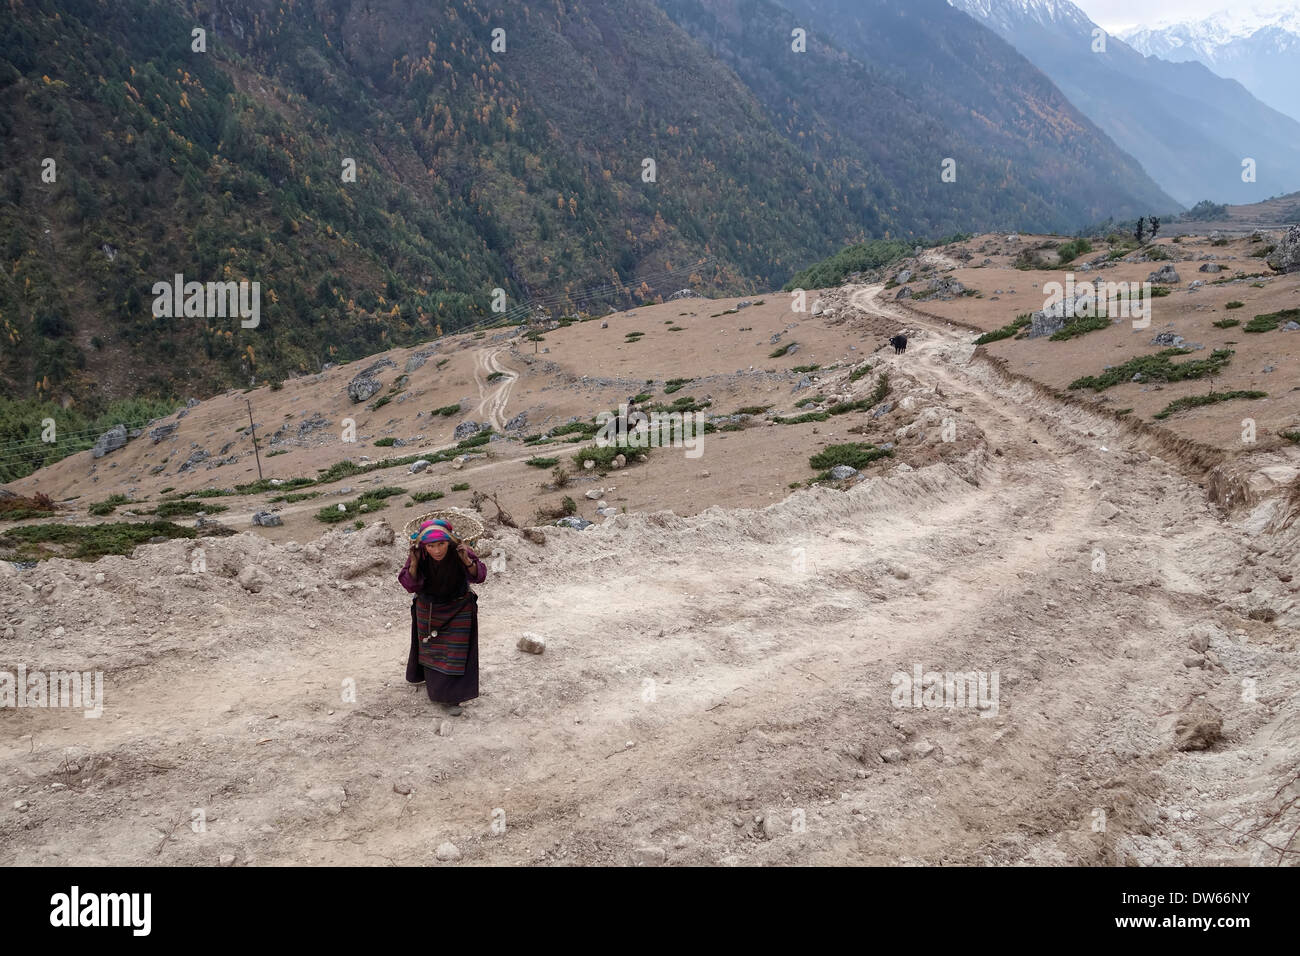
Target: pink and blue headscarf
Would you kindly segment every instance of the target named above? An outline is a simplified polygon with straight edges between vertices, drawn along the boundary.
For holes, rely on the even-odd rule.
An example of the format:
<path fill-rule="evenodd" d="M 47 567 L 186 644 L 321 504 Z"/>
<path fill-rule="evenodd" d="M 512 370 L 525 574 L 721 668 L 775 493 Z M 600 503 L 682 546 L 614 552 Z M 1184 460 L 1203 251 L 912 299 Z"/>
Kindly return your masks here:
<path fill-rule="evenodd" d="M 428 544 L 442 541 L 451 542 L 452 525 L 444 519 L 439 518 L 423 522 L 418 531 L 411 535 L 413 541 L 420 544 Z"/>

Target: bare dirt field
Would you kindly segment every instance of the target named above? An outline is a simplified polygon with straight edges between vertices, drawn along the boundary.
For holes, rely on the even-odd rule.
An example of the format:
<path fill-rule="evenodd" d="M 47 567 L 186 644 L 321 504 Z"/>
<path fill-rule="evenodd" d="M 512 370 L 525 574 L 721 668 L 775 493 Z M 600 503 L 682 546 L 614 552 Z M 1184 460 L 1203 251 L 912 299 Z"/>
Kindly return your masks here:
<path fill-rule="evenodd" d="M 2 561 L 0 668 L 103 670 L 103 716 L 70 709 L 0 709 L 0 864 L 1272 864 L 1293 861 L 1300 766 L 1296 499 L 1274 486 L 1233 508 L 1216 501 L 1205 458 L 1177 432 L 1055 396 L 1059 382 L 1024 378 L 996 349 L 976 352 L 970 329 L 1005 324 L 1019 302 L 903 306 L 881 285 L 852 285 L 823 294 L 830 313 L 793 315 L 785 295 L 724 317 L 734 302 L 676 301 L 611 318 L 603 341 L 589 322 L 548 333 L 535 357 L 528 346 L 476 341 L 439 352 L 409 379 L 421 410 L 465 397 L 463 417 L 417 419 L 424 436 L 414 447 L 442 447 L 460 418 L 487 420 L 500 429 L 521 409 L 540 424 L 590 416 L 651 378 L 693 376 L 716 412 L 772 401 L 782 413 L 810 390 L 855 397 L 889 375 L 891 411 L 709 435 L 704 456 L 659 448 L 649 462 L 598 478 L 580 474 L 574 497 L 597 481 L 626 509 L 586 530 L 547 527 L 539 544 L 514 529 L 492 526 L 488 578 L 479 588 L 482 696 L 448 719 L 403 679 L 410 601 L 397 584 L 402 522 L 417 511 L 396 507 L 320 536 L 319 499 L 284 506 L 284 525 L 255 533 L 242 529 L 264 497 L 220 517 L 242 533 L 197 541 L 172 540 L 89 563 L 57 558 L 23 571 Z M 84 502 L 128 485 L 107 477 L 115 464 L 139 494 L 247 480 L 251 462 L 148 476 L 163 446 L 144 437 L 100 460 L 94 475 L 86 452 L 11 487 Z M 457 480 L 500 491 L 522 524 L 546 474 L 521 464 L 533 452 L 516 448 L 452 468 L 433 465 L 410 489 L 446 486 Z M 896 695 L 897 674 L 996 671 L 993 707 L 917 708 Z M 352 408 L 343 392 L 354 367 L 256 397 L 265 432 L 308 403 L 333 423 Z M 895 453 L 843 486 L 786 487 L 809 477 L 808 455 L 850 437 L 895 442 Z M 186 429 L 231 430 L 243 400 L 237 393 L 199 404 L 185 420 Z M 390 427 L 414 436 L 417 420 L 395 401 L 357 421 L 362 436 Z M 294 445 L 271 461 L 297 475 L 338 458 L 327 446 Z M 1101 369 L 1090 335 L 1061 344 L 1060 361 Z M 818 362 L 818 382 L 795 394 L 788 368 Z M 884 337 L 905 326 L 912 338 L 906 354 L 880 349 Z M 525 630 L 546 638 L 536 657 L 515 648 Z M 802 348 L 769 361 L 772 335 Z M 848 382 L 849 367 L 872 355 L 872 375 Z M 645 329 L 647 340 L 615 344 L 625 330 Z M 659 332 L 689 319 L 695 334 Z"/>

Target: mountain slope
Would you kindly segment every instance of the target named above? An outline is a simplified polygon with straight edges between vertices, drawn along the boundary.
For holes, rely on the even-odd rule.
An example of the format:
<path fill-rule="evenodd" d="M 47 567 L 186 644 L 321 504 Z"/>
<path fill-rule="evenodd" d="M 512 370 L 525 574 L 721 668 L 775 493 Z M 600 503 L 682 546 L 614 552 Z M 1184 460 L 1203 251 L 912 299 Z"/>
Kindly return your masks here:
<path fill-rule="evenodd" d="M 7 268 L 0 272 L 0 395 L 99 406 L 114 396 L 201 393 L 308 372 L 490 318 L 493 289 L 505 290 L 511 304 L 608 283 L 613 291 L 594 305 L 629 304 L 685 286 L 740 291 L 779 285 L 799 268 L 866 236 L 919 236 L 957 229 L 1076 227 L 1090 220 L 1148 212 L 1159 190 L 1125 158 L 1077 145 L 1092 132 L 1041 77 L 1001 43 L 989 47 L 984 72 L 1006 74 L 995 99 L 1028 106 L 970 117 L 970 104 L 938 94 L 943 84 L 918 81 L 933 55 L 918 48 L 915 68 L 868 69 L 859 57 L 815 39 L 816 56 L 790 56 L 784 11 L 768 3 L 715 0 L 550 4 L 505 0 L 488 12 L 467 0 L 432 6 L 414 0 L 228 0 L 195 16 L 176 0 L 67 0 L 57 5 L 15 5 L 0 25 L 0 138 L 15 162 L 5 174 L 0 204 Z M 152 287 L 180 273 L 189 281 L 259 281 L 262 288 L 261 323 L 249 330 L 228 319 L 154 318 Z M 962 162 L 958 186 L 939 183 L 939 161 L 949 155 Z M 908 3 L 874 3 L 879 20 L 908 16 Z M 698 40 L 688 28 L 711 17 L 728 28 Z M 774 40 L 743 25 L 750 15 L 785 31 Z M 206 52 L 190 47 L 195 23 L 208 29 Z M 673 284 L 640 285 L 641 277 L 673 270 Z M 911 37 L 917 44 L 945 44 L 942 31 Z M 46 157 L 58 164 L 55 182 L 39 177 Z M 357 162 L 355 183 L 340 176 L 346 159 Z M 644 160 L 657 163 L 656 182 L 642 180 Z M 506 51 L 490 49 L 497 28 L 505 30 Z M 691 275 L 690 265 L 710 256 L 710 268 Z"/>
<path fill-rule="evenodd" d="M 1120 147 L 1135 156 L 1162 187 L 1185 205 L 1207 198 L 1220 202 L 1249 203 L 1300 188 L 1300 124 L 1259 102 L 1238 83 L 1214 75 L 1200 63 L 1170 63 L 1154 57 L 1145 57 L 1116 37 L 1108 37 L 1105 53 L 1092 53 L 1094 23 L 1069 0 L 949 0 L 955 6 L 1002 35 L 1047 74 L 1076 105 L 1108 133 Z M 1256 160 L 1256 181 L 1248 184 L 1241 179 L 1243 158 Z"/>

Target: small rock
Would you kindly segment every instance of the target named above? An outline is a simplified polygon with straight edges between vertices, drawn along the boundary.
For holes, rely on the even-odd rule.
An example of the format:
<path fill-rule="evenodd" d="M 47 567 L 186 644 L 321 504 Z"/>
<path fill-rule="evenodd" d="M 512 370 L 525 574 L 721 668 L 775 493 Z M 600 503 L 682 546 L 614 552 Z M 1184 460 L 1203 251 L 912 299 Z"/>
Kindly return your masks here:
<path fill-rule="evenodd" d="M 902 761 L 903 757 L 902 751 L 894 746 L 881 751 L 879 755 L 885 763 L 894 763 Z"/>
<path fill-rule="evenodd" d="M 221 854 L 219 857 L 219 865 L 222 867 L 230 867 L 235 864 L 236 858 L 233 854 Z"/>
<path fill-rule="evenodd" d="M 526 631 L 519 639 L 516 646 L 521 650 L 530 653 L 539 655 L 543 653 L 545 649 L 545 641 L 543 637 Z"/>
<path fill-rule="evenodd" d="M 666 861 L 666 850 L 661 847 L 649 846 L 636 848 L 633 854 L 635 865 L 640 866 L 656 866 L 663 865 Z"/>
<path fill-rule="evenodd" d="M 436 848 L 435 855 L 438 860 L 444 862 L 455 861 L 461 859 L 461 852 L 452 842 L 444 842 Z"/>

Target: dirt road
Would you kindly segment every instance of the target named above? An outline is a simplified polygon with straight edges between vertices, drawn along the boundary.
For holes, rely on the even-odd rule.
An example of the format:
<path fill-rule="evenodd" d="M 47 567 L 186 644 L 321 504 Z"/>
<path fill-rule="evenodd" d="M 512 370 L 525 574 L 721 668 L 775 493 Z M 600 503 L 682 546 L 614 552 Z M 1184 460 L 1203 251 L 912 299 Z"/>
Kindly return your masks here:
<path fill-rule="evenodd" d="M 1198 487 L 1109 422 L 1005 380 L 973 352 L 970 334 L 882 304 L 874 287 L 845 291 L 866 326 L 906 324 L 911 340 L 905 355 L 881 354 L 898 400 L 922 410 L 919 427 L 976 439 L 966 458 L 870 479 L 844 492 L 813 487 L 763 510 L 619 515 L 585 532 L 549 528 L 544 546 L 500 531 L 481 596 L 482 697 L 448 720 L 403 680 L 410 603 L 395 582 L 400 550 L 379 526 L 298 547 L 244 535 L 206 542 L 202 572 L 181 540 L 89 565 L 60 560 L 0 578 L 0 597 L 18 632 L 1 646 L 5 662 L 104 669 L 106 702 L 99 720 L 67 710 L 0 710 L 0 863 L 235 864 L 433 864 L 440 844 L 455 843 L 462 863 L 1046 863 L 1271 863 L 1297 821 L 1285 817 L 1245 837 L 1296 768 L 1298 670 L 1293 633 L 1248 610 L 1289 611 L 1296 553 L 1221 520 Z M 997 698 L 983 707 L 899 707 L 895 687 L 915 670 L 997 674 Z M 480 405 L 499 429 L 511 379 Z M 1205 751 L 1178 751 L 1179 722 L 1213 744 Z M 540 658 L 514 648 L 525 629 L 548 640 Z M 475 379 L 499 367 L 487 351 Z"/>

